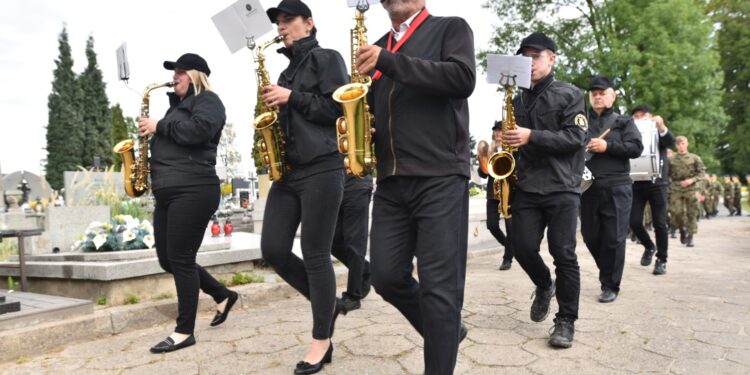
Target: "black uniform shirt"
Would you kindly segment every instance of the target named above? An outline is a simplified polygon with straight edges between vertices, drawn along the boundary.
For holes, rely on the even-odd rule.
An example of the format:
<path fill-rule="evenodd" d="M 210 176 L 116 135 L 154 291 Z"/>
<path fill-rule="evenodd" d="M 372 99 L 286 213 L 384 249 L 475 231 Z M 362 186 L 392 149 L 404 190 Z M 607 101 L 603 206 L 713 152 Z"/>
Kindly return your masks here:
<path fill-rule="evenodd" d="M 529 143 L 521 147 L 516 155 L 517 188 L 526 192 L 545 194 L 560 192 L 570 192 L 579 193 L 584 165 L 584 149 L 586 138 L 587 122 L 582 91 L 570 84 L 554 80 L 554 75 L 551 73 L 531 90 L 525 89 L 513 99 L 513 103 L 517 125 L 531 129 Z"/>
<path fill-rule="evenodd" d="M 599 137 L 607 128 L 611 131 L 603 138 L 607 143 L 607 150 L 603 153 L 593 153 L 586 164 L 594 176 L 594 186 L 602 187 L 633 183 L 630 177 L 630 159 L 639 157 L 643 150 L 641 135 L 631 117 L 620 115 L 614 112 L 611 107 L 602 111 L 601 116 L 591 109 L 589 117 L 588 139 Z"/>

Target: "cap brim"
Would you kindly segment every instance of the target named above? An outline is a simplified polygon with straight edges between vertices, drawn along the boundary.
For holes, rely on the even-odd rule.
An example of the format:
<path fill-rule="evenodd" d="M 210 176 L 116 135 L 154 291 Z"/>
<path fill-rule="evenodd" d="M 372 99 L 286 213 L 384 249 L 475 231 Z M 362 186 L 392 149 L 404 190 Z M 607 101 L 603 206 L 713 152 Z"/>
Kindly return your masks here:
<path fill-rule="evenodd" d="M 275 24 L 277 23 L 277 18 L 279 14 L 279 13 L 283 12 L 292 16 L 294 16 L 301 15 L 292 10 L 278 7 L 273 7 L 275 8 L 269 8 L 266 12 L 271 22 Z"/>
<path fill-rule="evenodd" d="M 523 45 L 517 50 L 516 55 L 522 54 L 521 53 L 524 48 L 533 48 L 539 51 L 542 51 L 549 48 L 544 46 L 536 44 L 526 44 L 528 45 Z"/>

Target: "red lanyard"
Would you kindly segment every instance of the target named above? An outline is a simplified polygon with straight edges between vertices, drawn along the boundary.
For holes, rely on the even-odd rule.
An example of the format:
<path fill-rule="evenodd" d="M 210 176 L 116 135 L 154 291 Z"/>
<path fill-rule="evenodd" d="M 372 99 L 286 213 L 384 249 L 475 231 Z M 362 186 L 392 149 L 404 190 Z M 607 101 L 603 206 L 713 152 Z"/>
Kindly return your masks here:
<path fill-rule="evenodd" d="M 398 51 L 401 47 L 411 36 L 419 27 L 425 20 L 429 15 L 428 9 L 424 8 L 420 13 L 413 21 L 409 27 L 406 32 L 398 41 L 394 48 L 393 44 L 393 40 L 394 36 L 393 32 L 390 31 L 387 46 L 387 51 L 394 53 Z M 373 76 L 373 80 L 378 80 L 382 76 L 382 72 L 376 71 Z"/>

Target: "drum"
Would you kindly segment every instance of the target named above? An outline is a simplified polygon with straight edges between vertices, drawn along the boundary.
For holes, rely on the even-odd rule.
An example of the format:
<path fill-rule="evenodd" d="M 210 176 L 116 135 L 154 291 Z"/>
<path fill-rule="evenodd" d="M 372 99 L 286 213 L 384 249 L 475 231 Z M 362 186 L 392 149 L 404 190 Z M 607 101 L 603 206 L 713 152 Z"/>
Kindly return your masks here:
<path fill-rule="evenodd" d="M 659 137 L 658 130 L 654 121 L 646 119 L 641 120 L 635 120 L 635 124 L 641 134 L 643 147 L 643 152 L 637 159 L 630 159 L 630 175 L 633 181 L 655 181 L 660 175 L 663 161 L 661 160 L 659 150 Z"/>

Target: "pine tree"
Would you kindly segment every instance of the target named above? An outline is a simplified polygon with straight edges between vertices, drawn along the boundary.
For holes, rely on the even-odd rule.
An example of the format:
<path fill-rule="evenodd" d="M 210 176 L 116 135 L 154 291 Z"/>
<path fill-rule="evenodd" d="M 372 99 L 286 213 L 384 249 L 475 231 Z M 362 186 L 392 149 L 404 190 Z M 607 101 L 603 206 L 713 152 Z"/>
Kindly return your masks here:
<path fill-rule="evenodd" d="M 83 126 L 85 138 L 84 146 L 81 153 L 81 165 L 88 166 L 94 165 L 94 157 L 99 156 L 101 160 L 101 166 L 107 166 L 113 164 L 112 146 L 112 138 L 105 135 L 112 133 L 112 123 L 109 106 L 109 102 L 105 92 L 106 86 L 103 80 L 101 71 L 98 66 L 96 54 L 94 50 L 94 38 L 90 35 L 86 43 L 87 66 L 84 72 L 79 76 L 78 81 L 82 94 L 81 107 L 81 114 L 83 118 Z"/>
<path fill-rule="evenodd" d="M 128 133 L 127 125 L 120 106 L 119 103 L 111 108 L 111 140 L 112 144 L 116 144 L 123 140 L 127 139 L 131 136 Z M 114 171 L 121 171 L 122 159 L 120 155 L 112 153 L 112 163 Z"/>
<path fill-rule="evenodd" d="M 52 91 L 48 97 L 48 108 L 47 143 L 46 147 L 47 153 L 46 178 L 53 189 L 60 189 L 64 186 L 63 172 L 75 170 L 80 164 L 80 155 L 83 143 L 83 133 L 81 127 L 82 119 L 77 107 L 77 101 L 80 97 L 73 68 L 73 61 L 66 28 L 64 27 L 58 39 L 59 43 L 59 56 L 55 61 L 56 67 L 53 73 Z"/>

